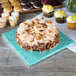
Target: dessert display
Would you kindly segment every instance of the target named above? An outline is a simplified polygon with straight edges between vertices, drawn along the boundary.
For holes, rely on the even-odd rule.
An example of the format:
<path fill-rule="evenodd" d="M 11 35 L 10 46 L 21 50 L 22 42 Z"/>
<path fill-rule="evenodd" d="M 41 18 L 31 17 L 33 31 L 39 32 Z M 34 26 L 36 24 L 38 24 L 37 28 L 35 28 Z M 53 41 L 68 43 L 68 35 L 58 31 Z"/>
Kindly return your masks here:
<path fill-rule="evenodd" d="M 27 20 L 21 23 L 20 24 L 17 30 L 16 38 L 17 42 L 20 46 L 26 50 L 28 50 L 32 51 L 37 50 L 41 52 L 47 50 L 49 50 L 54 47 L 59 43 L 59 34 L 58 30 L 53 22 L 49 20 L 50 21 L 46 21 L 43 17 L 42 19 L 35 18 L 31 20 Z"/>
<path fill-rule="evenodd" d="M 9 18 L 9 22 L 11 26 L 16 26 L 17 24 L 17 20 L 15 16 L 10 16 Z"/>
<path fill-rule="evenodd" d="M 52 6 L 50 5 L 43 5 L 42 10 L 44 16 L 47 17 L 52 17 L 54 13 L 54 10 Z"/>
<path fill-rule="evenodd" d="M 62 10 L 59 9 L 59 10 L 54 13 L 54 15 L 56 22 L 60 23 L 64 23 L 66 20 L 66 13 Z"/>
<path fill-rule="evenodd" d="M 6 27 L 6 19 L 2 18 L 0 18 L 0 28 L 2 28 Z"/>
<path fill-rule="evenodd" d="M 0 0 L 0 3 L 1 7 L 0 8 L 2 8 L 3 10 L 2 11 L 3 13 L 5 9 L 6 12 L 6 10 L 10 13 L 15 10 L 16 12 L 25 13 L 39 11 L 41 11 L 41 9 L 43 5 L 44 4 L 40 2 L 43 0 Z M 56 4 L 54 8 L 58 8 L 62 7 L 62 5 L 58 5 L 57 7 Z M 46 0 L 46 1 L 47 1 L 48 0 Z M 0 10 L 1 10 L 2 9 L 0 9 Z M 10 10 L 10 11 L 9 12 L 9 10 Z"/>
<path fill-rule="evenodd" d="M 67 27 L 72 30 L 76 30 L 76 15 L 72 15 L 68 16 L 66 20 L 67 22 Z"/>

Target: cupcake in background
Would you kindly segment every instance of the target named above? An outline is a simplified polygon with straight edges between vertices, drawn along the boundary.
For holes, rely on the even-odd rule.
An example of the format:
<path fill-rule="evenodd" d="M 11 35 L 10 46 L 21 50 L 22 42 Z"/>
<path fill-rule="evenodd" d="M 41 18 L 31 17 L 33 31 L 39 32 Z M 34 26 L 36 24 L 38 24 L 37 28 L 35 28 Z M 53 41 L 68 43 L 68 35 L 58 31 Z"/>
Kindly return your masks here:
<path fill-rule="evenodd" d="M 49 5 L 43 5 L 42 10 L 44 16 L 47 17 L 52 17 L 54 13 L 54 9 L 53 6 Z"/>
<path fill-rule="evenodd" d="M 14 7 L 14 11 L 19 12 L 23 11 L 22 10 L 22 7 L 19 5 L 15 6 Z"/>
<path fill-rule="evenodd" d="M 10 16 L 8 12 L 4 13 L 2 13 L 1 16 L 2 18 L 6 19 L 6 22 L 8 20 L 9 16 Z"/>
<path fill-rule="evenodd" d="M 20 5 L 20 1 L 16 0 L 10 3 L 14 6 Z"/>
<path fill-rule="evenodd" d="M 68 16 L 66 20 L 67 24 L 67 27 L 72 30 L 76 30 L 76 15 L 72 15 Z"/>
<path fill-rule="evenodd" d="M 11 7 L 11 3 L 9 2 L 4 2 L 1 4 L 2 8 L 7 7 Z"/>
<path fill-rule="evenodd" d="M 17 24 L 17 18 L 14 16 L 10 16 L 9 19 L 10 26 L 16 26 Z"/>
<path fill-rule="evenodd" d="M 0 18 L 0 28 L 2 28 L 6 27 L 6 19 L 2 18 Z"/>
<path fill-rule="evenodd" d="M 54 12 L 54 15 L 56 22 L 60 23 L 64 23 L 66 20 L 66 15 L 65 11 L 59 9 L 58 11 Z"/>
<path fill-rule="evenodd" d="M 11 16 L 15 16 L 17 19 L 18 22 L 19 18 L 19 12 L 15 12 L 17 11 L 13 12 L 12 11 Z"/>
<path fill-rule="evenodd" d="M 5 12 L 11 13 L 13 9 L 12 9 L 11 5 L 10 7 L 4 7 L 3 12 L 4 12 L 7 13 Z"/>

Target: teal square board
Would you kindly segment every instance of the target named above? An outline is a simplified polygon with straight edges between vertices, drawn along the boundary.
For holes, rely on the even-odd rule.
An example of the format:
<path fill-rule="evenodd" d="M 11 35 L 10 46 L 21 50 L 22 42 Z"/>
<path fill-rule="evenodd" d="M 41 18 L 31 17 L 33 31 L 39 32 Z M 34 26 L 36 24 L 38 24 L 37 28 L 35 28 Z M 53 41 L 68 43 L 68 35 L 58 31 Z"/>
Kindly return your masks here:
<path fill-rule="evenodd" d="M 70 46 L 74 44 L 74 41 L 68 37 L 60 31 L 59 30 L 60 41 L 55 47 L 49 50 L 41 52 L 37 51 L 26 51 L 17 44 L 16 39 L 16 30 L 18 29 L 14 29 L 12 30 L 7 32 L 2 34 L 2 35 L 6 41 L 10 44 L 13 49 L 15 49 L 16 53 L 18 53 L 18 55 L 29 65 L 27 66 L 31 66 L 49 57 L 57 53 Z"/>

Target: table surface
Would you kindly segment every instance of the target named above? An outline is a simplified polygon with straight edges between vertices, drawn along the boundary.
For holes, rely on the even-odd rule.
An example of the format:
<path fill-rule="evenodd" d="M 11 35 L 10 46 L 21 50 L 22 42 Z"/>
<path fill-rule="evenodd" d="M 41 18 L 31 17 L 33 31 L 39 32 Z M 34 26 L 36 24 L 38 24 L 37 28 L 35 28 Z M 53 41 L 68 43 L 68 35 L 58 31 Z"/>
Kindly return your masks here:
<path fill-rule="evenodd" d="M 53 56 L 46 59 L 35 65 L 31 67 L 28 67 L 23 61 L 14 51 L 14 49 L 12 49 L 6 41 L 2 38 L 1 34 L 8 31 L 13 29 L 19 26 L 12 27 L 11 28 L 8 24 L 7 27 L 3 29 L 0 29 L 0 76 L 76 76 L 76 54 L 67 49 L 64 50 L 54 55 Z M 39 14 L 41 13 L 39 12 L 35 12 L 37 13 L 32 13 L 20 15 L 20 18 L 19 23 L 23 21 L 24 18 L 29 19 L 33 18 L 34 17 Z"/>

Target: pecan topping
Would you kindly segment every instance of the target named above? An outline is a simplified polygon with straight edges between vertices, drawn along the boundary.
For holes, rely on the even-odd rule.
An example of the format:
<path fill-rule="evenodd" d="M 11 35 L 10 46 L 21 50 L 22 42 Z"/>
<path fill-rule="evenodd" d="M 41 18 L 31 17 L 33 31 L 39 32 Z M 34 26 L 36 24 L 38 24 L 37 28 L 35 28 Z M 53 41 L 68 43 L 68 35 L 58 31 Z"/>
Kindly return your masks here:
<path fill-rule="evenodd" d="M 41 40 L 41 36 L 37 36 L 37 40 Z"/>
<path fill-rule="evenodd" d="M 52 21 L 50 20 L 47 22 L 52 23 Z"/>
<path fill-rule="evenodd" d="M 36 28 L 40 28 L 42 26 L 37 25 Z"/>
<path fill-rule="evenodd" d="M 45 30 L 39 30 L 41 32 Z"/>

